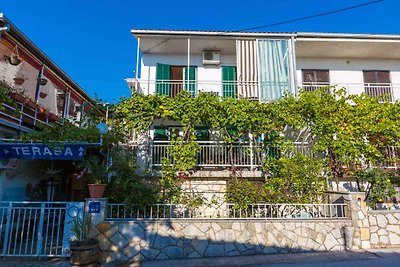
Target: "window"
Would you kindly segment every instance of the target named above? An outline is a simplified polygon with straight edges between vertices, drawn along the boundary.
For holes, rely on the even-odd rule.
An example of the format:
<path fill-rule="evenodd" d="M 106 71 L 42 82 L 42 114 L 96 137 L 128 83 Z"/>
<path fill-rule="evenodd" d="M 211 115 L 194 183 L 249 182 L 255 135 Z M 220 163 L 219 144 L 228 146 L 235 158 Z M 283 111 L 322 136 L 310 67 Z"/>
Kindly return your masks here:
<path fill-rule="evenodd" d="M 156 91 L 157 95 L 164 95 L 168 96 L 173 97 L 183 90 L 189 91 L 194 97 L 196 90 L 196 83 L 195 85 L 196 77 L 196 66 L 190 66 L 188 71 L 188 68 L 184 66 L 172 66 L 167 64 L 163 64 L 157 63 L 156 68 Z"/>
<path fill-rule="evenodd" d="M 155 127 L 154 130 L 154 140 L 157 141 L 168 141 L 169 139 L 168 129 L 165 127 Z"/>
<path fill-rule="evenodd" d="M 196 127 L 195 130 L 194 134 L 195 134 L 197 142 L 198 141 L 209 141 L 210 138 L 209 133 L 209 128 L 205 127 Z"/>
<path fill-rule="evenodd" d="M 317 89 L 321 87 L 327 86 L 330 84 L 329 79 L 329 70 L 323 70 L 309 69 L 307 70 L 302 70 L 303 80 L 303 89 L 307 91 L 312 91 Z"/>
<path fill-rule="evenodd" d="M 383 70 L 363 70 L 364 83 L 365 93 L 370 96 L 379 98 L 383 101 L 392 101 L 392 91 L 390 77 L 390 72 Z"/>
<path fill-rule="evenodd" d="M 223 80 L 222 87 L 222 97 L 225 98 L 231 97 L 234 98 L 236 97 L 236 67 L 232 66 L 223 66 L 222 69 L 222 82 Z"/>

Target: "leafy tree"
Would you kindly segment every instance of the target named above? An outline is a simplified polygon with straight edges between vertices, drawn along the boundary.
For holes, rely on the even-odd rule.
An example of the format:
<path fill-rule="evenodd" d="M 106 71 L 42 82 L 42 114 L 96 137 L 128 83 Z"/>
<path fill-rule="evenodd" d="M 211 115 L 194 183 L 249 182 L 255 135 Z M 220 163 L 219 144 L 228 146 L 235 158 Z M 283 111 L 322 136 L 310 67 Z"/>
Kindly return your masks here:
<path fill-rule="evenodd" d="M 265 162 L 264 167 L 269 173 L 269 174 L 265 181 L 263 188 L 263 200 L 268 203 L 316 203 L 320 201 L 326 189 L 326 178 L 324 175 L 324 163 L 322 160 L 318 160 L 312 157 L 308 157 L 298 153 L 290 158 L 282 157 L 278 159 L 270 159 Z"/>
<path fill-rule="evenodd" d="M 247 209 L 248 205 L 255 204 L 260 202 L 260 189 L 252 182 L 242 178 L 233 177 L 229 182 L 225 196 L 226 202 L 234 204 L 234 208 L 241 210 Z"/>

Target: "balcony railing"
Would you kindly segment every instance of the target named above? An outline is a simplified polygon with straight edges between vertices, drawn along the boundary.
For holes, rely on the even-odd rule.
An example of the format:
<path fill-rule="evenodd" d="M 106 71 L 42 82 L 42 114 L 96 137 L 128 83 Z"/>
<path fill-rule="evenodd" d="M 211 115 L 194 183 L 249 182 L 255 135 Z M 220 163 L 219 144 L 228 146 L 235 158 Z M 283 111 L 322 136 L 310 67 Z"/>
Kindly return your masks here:
<path fill-rule="evenodd" d="M 272 157 L 282 153 L 289 156 L 293 155 L 296 151 L 305 154 L 311 153 L 311 147 L 306 143 L 295 143 L 294 147 L 290 149 L 289 148 L 284 151 L 280 151 L 277 149 L 272 147 L 263 150 L 260 144 L 248 142 L 240 142 L 231 144 L 215 141 L 198 141 L 200 151 L 197 158 L 197 167 L 228 167 L 233 165 L 237 167 L 246 168 L 255 168 L 261 166 L 264 158 L 268 156 Z M 156 167 L 161 165 L 162 158 L 168 158 L 167 148 L 171 145 L 169 141 L 154 141 L 151 146 L 151 166 Z"/>
<path fill-rule="evenodd" d="M 264 203 L 260 204 L 251 204 L 246 207 L 238 207 L 234 204 L 230 203 L 219 205 L 203 206 L 195 208 L 191 208 L 183 204 L 156 204 L 142 207 L 138 206 L 128 206 L 125 204 L 107 204 L 107 220 L 153 220 L 176 219 L 244 219 L 259 219 L 270 220 L 277 219 L 302 220 L 306 219 L 315 220 L 338 219 L 346 219 L 349 215 L 349 207 L 345 204 L 268 204 Z"/>
<path fill-rule="evenodd" d="M 304 155 L 311 155 L 312 151 L 312 147 L 309 143 L 296 142 L 292 145 L 282 150 L 273 147 L 263 148 L 260 144 L 247 142 L 241 142 L 231 144 L 215 141 L 199 141 L 200 152 L 198 153 L 196 166 L 202 168 L 213 168 L 217 167 L 222 168 L 226 168 L 233 165 L 239 168 L 245 168 L 256 169 L 260 167 L 266 157 L 273 157 L 284 156 L 291 157 L 296 153 L 300 153 Z M 157 167 L 161 166 L 162 158 L 168 158 L 167 148 L 171 145 L 169 141 L 154 141 L 150 144 L 149 151 L 151 160 L 149 164 L 153 167 Z M 388 169 L 395 169 L 398 167 L 400 160 L 400 148 L 392 146 L 382 147 L 381 152 L 385 158 L 382 162 L 381 167 Z M 323 154 L 313 154 L 317 157 L 323 157 Z"/>
<path fill-rule="evenodd" d="M 370 83 L 324 83 L 303 83 L 299 84 L 299 87 L 306 91 L 313 91 L 317 89 L 329 86 L 334 86 L 337 88 L 345 88 L 348 94 L 357 94 L 364 93 L 372 97 L 380 98 L 381 101 L 386 101 L 393 102 L 399 98 L 396 94 L 398 91 L 400 94 L 400 85 L 397 85 L 388 83 L 384 84 Z"/>
<path fill-rule="evenodd" d="M 140 80 L 136 81 L 133 79 L 129 81 L 137 91 L 146 94 L 154 93 L 171 96 L 171 97 L 175 96 L 180 92 L 184 90 L 188 91 L 195 95 L 201 92 L 209 92 L 224 97 L 245 97 L 250 99 L 259 100 L 259 81 L 249 81 L 245 82 L 239 81 L 208 81 L 204 80 L 188 81 L 166 80 Z M 317 83 L 302 83 L 298 84 L 298 87 L 306 91 L 313 91 L 319 88 L 330 86 L 334 86 L 337 88 L 346 88 L 348 94 L 358 94 L 365 93 L 373 97 L 377 97 L 384 101 L 388 101 L 393 102 L 400 98 L 400 84 L 382 83 L 335 83 L 319 82 Z"/>
<path fill-rule="evenodd" d="M 45 113 L 41 112 L 39 107 L 33 108 L 21 102 L 18 102 L 14 105 L 2 103 L 3 108 L 0 112 L 0 117 L 10 122 L 20 126 L 25 127 L 29 129 L 34 129 L 38 126 L 42 124 L 50 125 L 50 123 L 60 123 L 59 118 L 49 113 Z"/>

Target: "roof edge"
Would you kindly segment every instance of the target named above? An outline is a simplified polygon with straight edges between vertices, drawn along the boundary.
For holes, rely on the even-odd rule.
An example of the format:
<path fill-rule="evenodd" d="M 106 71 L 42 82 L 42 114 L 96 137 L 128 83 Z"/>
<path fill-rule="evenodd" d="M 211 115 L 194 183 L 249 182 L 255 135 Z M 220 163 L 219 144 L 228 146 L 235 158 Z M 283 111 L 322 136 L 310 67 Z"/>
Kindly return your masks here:
<path fill-rule="evenodd" d="M 0 12 L 0 21 L 10 25 L 10 28 L 8 32 L 24 45 L 33 52 L 34 55 L 46 65 L 54 71 L 74 89 L 78 92 L 84 97 L 91 101 L 95 100 L 65 72 L 53 61 L 35 44 L 16 26 L 3 14 L 5 13 Z"/>

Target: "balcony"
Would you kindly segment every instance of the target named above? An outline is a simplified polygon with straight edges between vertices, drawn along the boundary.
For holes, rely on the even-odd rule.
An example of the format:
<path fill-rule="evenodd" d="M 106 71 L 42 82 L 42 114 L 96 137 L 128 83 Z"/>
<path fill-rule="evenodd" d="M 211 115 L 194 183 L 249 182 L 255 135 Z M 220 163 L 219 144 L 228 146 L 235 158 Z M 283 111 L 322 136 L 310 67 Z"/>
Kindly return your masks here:
<path fill-rule="evenodd" d="M 198 156 L 196 165 L 199 169 L 216 168 L 224 169 L 233 165 L 238 168 L 246 169 L 256 169 L 261 167 L 264 158 L 269 156 L 273 157 L 283 153 L 289 156 L 292 155 L 296 152 L 307 154 L 311 153 L 311 147 L 305 143 L 295 143 L 294 149 L 288 149 L 281 152 L 274 148 L 263 150 L 259 143 L 247 142 L 239 142 L 231 144 L 217 141 L 198 141 L 200 149 Z M 168 158 L 167 149 L 171 145 L 169 141 L 154 141 L 150 144 L 151 166 L 152 168 L 161 166 L 162 158 Z"/>
<path fill-rule="evenodd" d="M 155 94 L 166 95 L 172 97 L 176 96 L 181 91 L 188 91 L 195 95 L 201 92 L 208 92 L 223 97 L 242 97 L 254 100 L 259 100 L 259 82 L 255 81 L 250 82 L 234 81 L 206 81 L 202 80 L 196 81 L 153 80 L 143 80 L 127 79 L 128 82 L 133 90 L 145 94 Z M 373 97 L 379 97 L 383 101 L 393 102 L 400 99 L 400 84 L 384 84 L 362 83 L 299 83 L 298 87 L 306 91 L 313 91 L 319 88 L 330 86 L 334 86 L 337 88 L 345 88 L 348 94 L 359 94 L 364 93 Z"/>
<path fill-rule="evenodd" d="M 329 86 L 333 86 L 337 88 L 345 88 L 348 94 L 359 94 L 364 93 L 372 97 L 380 98 L 382 101 L 386 101 L 393 102 L 400 99 L 400 84 L 397 85 L 393 84 L 385 84 L 363 83 L 300 83 L 298 87 L 308 92 L 313 91 L 317 89 Z"/>
<path fill-rule="evenodd" d="M 50 125 L 50 123 L 61 123 L 60 118 L 56 115 L 52 113 L 46 111 L 41 107 L 37 105 L 35 101 L 28 101 L 27 102 L 25 98 L 24 101 L 18 100 L 11 95 L 15 102 L 14 104 L 10 104 L 2 103 L 3 109 L 0 110 L 0 118 L 20 127 L 26 130 L 33 130 L 37 129 L 41 125 Z"/>
<path fill-rule="evenodd" d="M 294 142 L 293 146 L 285 149 L 281 151 L 276 148 L 263 149 L 260 143 L 244 142 L 239 142 L 231 144 L 217 141 L 198 141 L 200 149 L 197 159 L 196 168 L 200 170 L 219 170 L 227 169 L 232 165 L 239 169 L 244 169 L 255 170 L 260 168 L 265 158 L 270 157 L 285 156 L 290 157 L 297 153 L 308 155 L 312 154 L 312 147 L 309 143 Z M 156 169 L 160 167 L 163 158 L 168 158 L 167 148 L 171 145 L 169 141 L 154 141 L 149 144 L 148 148 L 150 168 Z M 400 152 L 400 148 L 392 146 L 388 146 L 381 149 L 382 154 L 385 155 L 385 160 L 381 163 L 381 167 L 385 169 L 397 169 L 399 166 Z M 141 153 L 137 146 L 135 146 L 136 153 Z M 313 154 L 317 157 L 323 157 L 323 154 Z"/>

